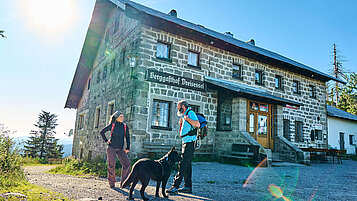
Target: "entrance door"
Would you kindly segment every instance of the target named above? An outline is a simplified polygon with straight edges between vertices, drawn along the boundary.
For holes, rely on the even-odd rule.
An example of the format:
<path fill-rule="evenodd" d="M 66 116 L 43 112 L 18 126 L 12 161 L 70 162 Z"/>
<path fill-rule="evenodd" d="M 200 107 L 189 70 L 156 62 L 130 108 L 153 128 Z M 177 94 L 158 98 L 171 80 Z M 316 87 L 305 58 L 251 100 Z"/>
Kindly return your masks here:
<path fill-rule="evenodd" d="M 247 130 L 254 139 L 256 139 L 258 143 L 264 147 L 264 148 L 268 148 L 271 149 L 273 144 L 273 139 L 271 135 L 271 129 L 272 105 L 271 105 L 264 103 L 253 101 L 248 101 Z"/>
<path fill-rule="evenodd" d="M 345 150 L 345 148 L 344 143 L 345 145 L 344 138 L 344 133 L 340 132 L 339 135 L 340 133 L 340 141 L 339 139 L 340 145 L 340 150 Z"/>

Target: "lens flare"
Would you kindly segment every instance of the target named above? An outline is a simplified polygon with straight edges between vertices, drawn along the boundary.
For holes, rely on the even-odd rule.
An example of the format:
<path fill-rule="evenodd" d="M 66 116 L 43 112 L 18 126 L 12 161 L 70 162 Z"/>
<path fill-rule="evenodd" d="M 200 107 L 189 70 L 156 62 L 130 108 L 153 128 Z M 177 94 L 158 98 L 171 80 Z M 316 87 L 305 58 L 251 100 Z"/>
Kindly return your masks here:
<path fill-rule="evenodd" d="M 286 201 L 290 201 L 291 200 L 283 195 L 283 190 L 279 187 L 273 184 L 270 184 L 268 187 L 269 190 L 272 195 L 277 198 L 282 198 Z"/>
<path fill-rule="evenodd" d="M 244 184 L 243 183 L 243 188 L 248 187 L 248 183 L 251 179 L 251 178 L 258 169 L 258 168 L 264 164 L 265 162 L 266 164 L 267 158 L 266 158 L 260 162 L 248 177 Z"/>

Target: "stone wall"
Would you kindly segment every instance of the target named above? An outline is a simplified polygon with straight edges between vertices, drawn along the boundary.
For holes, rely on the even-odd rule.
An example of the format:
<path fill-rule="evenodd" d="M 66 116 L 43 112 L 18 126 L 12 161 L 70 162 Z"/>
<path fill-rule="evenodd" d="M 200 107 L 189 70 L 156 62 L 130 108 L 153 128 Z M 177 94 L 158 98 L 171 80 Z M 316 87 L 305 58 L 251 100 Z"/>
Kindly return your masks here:
<path fill-rule="evenodd" d="M 83 148 L 83 158 L 87 158 L 90 151 L 92 154 L 91 159 L 97 156 L 102 157 L 106 157 L 106 145 L 98 132 L 109 123 L 109 104 L 114 104 L 114 110 L 121 110 L 124 114 L 124 120 L 128 125 L 131 135 L 132 140 L 138 140 L 136 134 L 140 135 L 140 132 L 136 132 L 133 120 L 134 119 L 132 103 L 136 95 L 134 90 L 137 84 L 137 80 L 133 79 L 133 70 L 129 64 L 129 59 L 130 55 L 138 55 L 138 48 L 140 41 L 138 37 L 140 34 L 140 23 L 132 19 L 126 17 L 124 12 L 118 9 L 114 9 L 110 15 L 106 29 L 108 33 L 108 40 L 105 42 L 106 33 L 103 37 L 89 79 L 91 83 L 89 88 L 86 86 L 77 110 L 76 126 L 74 134 L 73 150 L 73 154 L 79 158 L 81 150 Z M 80 130 L 78 126 L 79 115 L 84 115 L 85 119 L 84 128 Z M 99 126 L 95 129 L 96 108 L 100 108 Z M 115 19 L 119 19 L 119 30 L 114 34 Z M 111 134 L 107 131 L 107 138 Z"/>

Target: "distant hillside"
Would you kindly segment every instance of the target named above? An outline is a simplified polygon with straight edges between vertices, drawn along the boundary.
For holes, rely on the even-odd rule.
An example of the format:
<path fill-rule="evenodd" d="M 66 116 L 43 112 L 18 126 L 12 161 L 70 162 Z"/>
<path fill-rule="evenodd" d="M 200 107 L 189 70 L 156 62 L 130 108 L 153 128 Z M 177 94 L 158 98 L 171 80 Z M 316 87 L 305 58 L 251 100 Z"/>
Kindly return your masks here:
<path fill-rule="evenodd" d="M 63 150 L 64 154 L 63 157 L 67 157 L 71 155 L 72 154 L 73 140 L 72 138 L 60 138 L 58 142 L 60 143 L 57 143 L 63 145 Z M 22 136 L 20 137 L 15 137 L 13 138 L 15 142 L 16 142 L 20 149 L 23 149 L 24 147 L 24 143 L 28 140 L 28 136 Z"/>

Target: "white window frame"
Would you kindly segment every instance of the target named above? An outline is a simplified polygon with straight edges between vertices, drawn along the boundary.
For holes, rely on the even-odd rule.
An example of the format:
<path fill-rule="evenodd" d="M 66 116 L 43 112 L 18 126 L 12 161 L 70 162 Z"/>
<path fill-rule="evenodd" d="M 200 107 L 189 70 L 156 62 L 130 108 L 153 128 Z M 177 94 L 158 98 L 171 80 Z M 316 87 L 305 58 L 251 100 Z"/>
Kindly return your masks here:
<path fill-rule="evenodd" d="M 150 124 L 152 129 L 160 129 L 167 130 L 171 129 L 171 114 L 172 110 L 171 108 L 173 104 L 173 102 L 171 101 L 160 99 L 156 99 L 155 97 L 152 102 L 152 109 L 151 120 L 151 124 Z M 166 122 L 166 125 L 162 125 L 160 120 L 159 119 L 158 114 L 159 113 L 154 111 L 159 111 L 157 109 L 155 110 L 154 106 L 155 102 L 159 102 L 168 103 L 168 107 L 163 109 L 165 110 L 160 110 L 160 114 L 163 111 L 166 118 L 166 120 L 164 118 L 164 123 Z M 160 125 L 156 125 L 154 124 L 155 120 L 158 120 L 159 120 L 159 124 Z M 156 118 L 153 117 L 156 115 Z"/>
<path fill-rule="evenodd" d="M 110 119 L 112 114 L 111 114 L 110 110 L 110 106 L 113 106 L 113 114 L 115 111 L 115 99 L 110 101 L 109 101 L 107 105 L 107 111 L 106 115 L 107 113 L 106 124 L 109 124 L 111 119 Z"/>
<path fill-rule="evenodd" d="M 101 110 L 101 106 L 97 106 L 95 110 L 95 114 L 94 125 L 94 129 L 98 129 L 99 128 L 100 120 Z M 98 111 L 99 109 L 99 113 L 98 115 Z"/>
<path fill-rule="evenodd" d="M 157 44 L 157 46 L 156 57 L 160 59 L 165 59 L 170 60 L 170 57 L 171 45 L 163 42 L 158 41 Z"/>
<path fill-rule="evenodd" d="M 199 53 L 192 51 L 191 52 L 189 49 L 188 53 L 187 57 L 188 55 L 187 62 L 188 66 L 195 67 L 195 68 L 199 68 Z"/>

